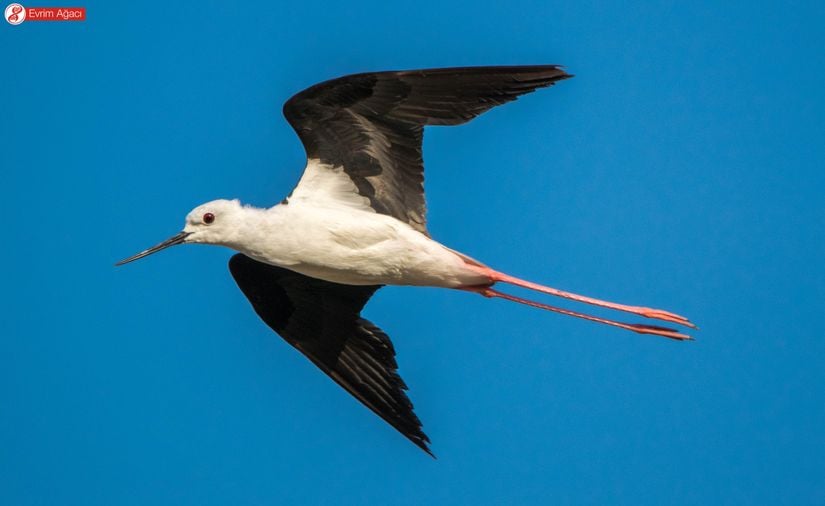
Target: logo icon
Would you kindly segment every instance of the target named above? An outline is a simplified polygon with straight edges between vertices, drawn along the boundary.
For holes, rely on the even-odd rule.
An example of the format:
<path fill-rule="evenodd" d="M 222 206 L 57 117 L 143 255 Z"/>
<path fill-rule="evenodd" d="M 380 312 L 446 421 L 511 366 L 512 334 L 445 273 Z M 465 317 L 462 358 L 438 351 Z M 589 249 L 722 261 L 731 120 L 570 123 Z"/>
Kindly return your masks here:
<path fill-rule="evenodd" d="M 4 16 L 8 23 L 14 25 L 18 25 L 25 21 L 26 17 L 26 9 L 21 5 L 17 3 L 12 3 L 7 6 L 4 13 Z"/>

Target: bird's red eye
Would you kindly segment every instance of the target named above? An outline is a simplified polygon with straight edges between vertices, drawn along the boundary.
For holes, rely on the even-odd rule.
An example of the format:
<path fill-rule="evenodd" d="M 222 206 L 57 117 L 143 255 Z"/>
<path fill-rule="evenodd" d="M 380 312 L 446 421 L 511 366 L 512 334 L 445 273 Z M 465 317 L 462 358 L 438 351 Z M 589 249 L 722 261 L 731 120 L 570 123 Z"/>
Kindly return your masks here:
<path fill-rule="evenodd" d="M 215 219 L 215 215 L 212 213 L 205 213 L 203 216 L 203 221 L 205 224 L 209 224 L 213 223 Z"/>

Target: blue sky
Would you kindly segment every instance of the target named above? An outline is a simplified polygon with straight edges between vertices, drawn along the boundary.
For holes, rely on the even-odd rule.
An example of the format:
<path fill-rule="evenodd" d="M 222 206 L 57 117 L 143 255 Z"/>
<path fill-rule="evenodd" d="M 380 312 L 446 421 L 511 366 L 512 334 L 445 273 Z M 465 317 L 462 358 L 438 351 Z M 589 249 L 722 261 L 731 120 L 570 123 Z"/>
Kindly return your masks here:
<path fill-rule="evenodd" d="M 249 1 L 235 7 L 224 1 L 146 5 L 88 1 L 85 23 L 29 23 L 0 26 L 2 111 L 0 115 L 3 294 L 0 298 L 0 503 L 9 505 L 410 504 L 822 504 L 825 500 L 825 343 L 821 321 L 825 299 L 825 62 L 822 2 L 551 2 L 279 3 Z M 577 77 L 500 108 L 463 127 L 428 129 L 425 141 L 430 230 L 436 238 L 505 272 L 589 295 L 678 311 L 700 324 L 696 343 L 681 343 L 638 335 L 471 294 L 425 288 L 387 288 L 365 310 L 395 341 L 402 374 L 439 460 L 430 459 L 339 389 L 257 319 L 227 272 L 228 250 L 187 245 L 115 270 L 113 262 L 176 233 L 190 207 L 215 198 L 237 198 L 258 206 L 272 205 L 289 192 L 303 168 L 303 149 L 279 112 L 291 93 L 326 78 L 368 70 L 526 63 L 562 63 Z"/>

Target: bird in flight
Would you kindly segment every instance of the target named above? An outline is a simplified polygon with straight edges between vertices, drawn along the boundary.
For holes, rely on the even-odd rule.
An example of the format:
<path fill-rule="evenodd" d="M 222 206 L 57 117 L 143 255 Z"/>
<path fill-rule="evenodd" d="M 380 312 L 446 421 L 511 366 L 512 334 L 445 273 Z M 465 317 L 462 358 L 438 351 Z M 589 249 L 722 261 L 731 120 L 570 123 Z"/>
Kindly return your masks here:
<path fill-rule="evenodd" d="M 431 456 L 428 440 L 405 392 L 407 387 L 398 374 L 393 345 L 385 332 L 359 314 L 372 295 L 384 285 L 409 285 L 451 288 L 503 299 L 640 333 L 686 341 L 690 336 L 662 326 L 610 320 L 507 294 L 494 287 L 500 283 L 693 328 L 689 319 L 663 310 L 618 304 L 571 293 L 510 276 L 435 241 L 427 231 L 423 180 L 422 137 L 426 125 L 456 125 L 465 123 L 492 108 L 572 76 L 556 65 L 452 68 L 361 73 L 322 82 L 296 94 L 285 103 L 283 113 L 303 144 L 308 158 L 305 171 L 289 197 L 267 210 L 243 205 L 237 200 L 217 200 L 198 206 L 187 215 L 182 232 L 115 265 L 123 265 L 174 245 L 193 243 L 223 245 L 239 252 L 229 260 L 229 271 L 262 320 L 348 392 Z"/>

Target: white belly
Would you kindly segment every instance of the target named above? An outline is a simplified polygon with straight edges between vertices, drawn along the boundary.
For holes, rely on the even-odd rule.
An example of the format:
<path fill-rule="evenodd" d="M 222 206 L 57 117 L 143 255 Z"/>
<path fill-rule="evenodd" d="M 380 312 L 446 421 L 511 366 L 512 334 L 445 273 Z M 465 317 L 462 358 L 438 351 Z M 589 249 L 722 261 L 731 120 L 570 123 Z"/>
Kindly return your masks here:
<path fill-rule="evenodd" d="M 363 285 L 381 284 L 454 287 L 485 284 L 490 280 L 465 262 L 459 255 L 403 223 L 391 217 L 371 212 L 353 210 L 319 209 L 289 204 L 282 211 L 284 216 L 276 230 L 268 231 L 272 236 L 265 246 L 252 249 L 235 248 L 260 261 L 292 270 L 308 276 L 344 284 Z"/>

